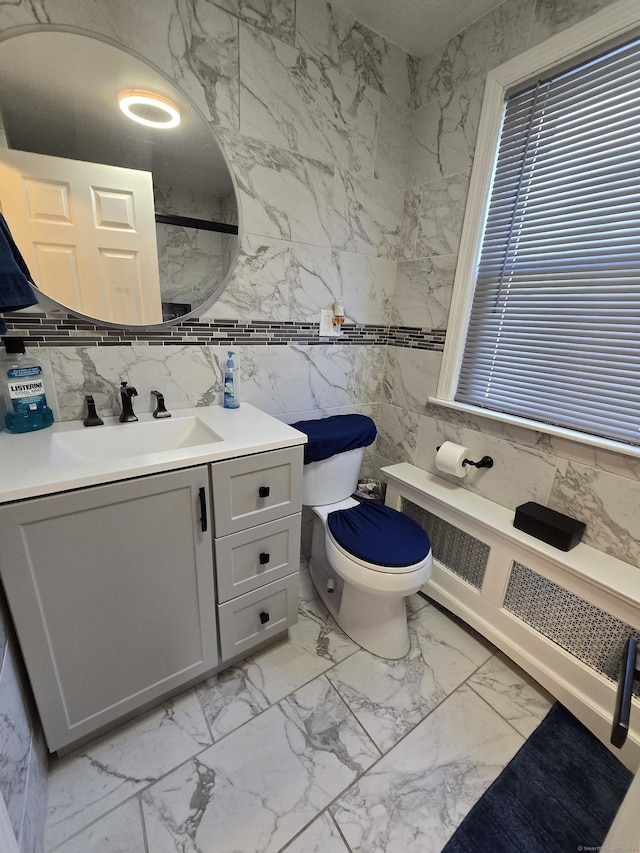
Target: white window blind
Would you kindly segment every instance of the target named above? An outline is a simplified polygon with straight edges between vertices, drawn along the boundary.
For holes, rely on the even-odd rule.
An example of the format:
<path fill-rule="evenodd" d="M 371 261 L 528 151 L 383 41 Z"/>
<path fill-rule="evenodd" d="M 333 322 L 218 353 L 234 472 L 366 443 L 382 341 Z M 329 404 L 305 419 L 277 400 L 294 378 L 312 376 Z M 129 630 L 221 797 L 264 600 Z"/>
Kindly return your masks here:
<path fill-rule="evenodd" d="M 640 444 L 640 38 L 508 97 L 466 343 L 455 397 L 457 401 L 632 444 Z"/>

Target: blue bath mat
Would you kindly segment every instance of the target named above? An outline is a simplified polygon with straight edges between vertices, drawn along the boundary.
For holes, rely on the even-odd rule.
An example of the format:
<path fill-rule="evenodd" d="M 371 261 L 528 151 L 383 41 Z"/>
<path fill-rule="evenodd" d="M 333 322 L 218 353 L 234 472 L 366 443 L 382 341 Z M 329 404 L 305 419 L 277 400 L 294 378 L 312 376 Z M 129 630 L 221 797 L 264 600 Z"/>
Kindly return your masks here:
<path fill-rule="evenodd" d="M 441 853 L 575 853 L 581 848 L 596 848 L 602 845 L 633 776 L 603 744 L 560 704 L 555 704 L 546 717 L 469 813 Z"/>

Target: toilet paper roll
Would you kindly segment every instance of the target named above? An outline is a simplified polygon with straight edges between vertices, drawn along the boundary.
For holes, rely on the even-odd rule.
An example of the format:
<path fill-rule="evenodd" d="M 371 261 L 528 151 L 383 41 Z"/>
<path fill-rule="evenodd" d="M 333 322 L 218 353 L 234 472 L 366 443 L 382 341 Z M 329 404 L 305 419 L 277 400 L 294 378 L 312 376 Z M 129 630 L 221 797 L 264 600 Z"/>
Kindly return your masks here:
<path fill-rule="evenodd" d="M 463 464 L 464 459 L 469 458 L 469 449 L 453 442 L 445 441 L 440 447 L 436 453 L 435 464 L 439 471 L 459 477 L 465 476 L 467 468 Z"/>

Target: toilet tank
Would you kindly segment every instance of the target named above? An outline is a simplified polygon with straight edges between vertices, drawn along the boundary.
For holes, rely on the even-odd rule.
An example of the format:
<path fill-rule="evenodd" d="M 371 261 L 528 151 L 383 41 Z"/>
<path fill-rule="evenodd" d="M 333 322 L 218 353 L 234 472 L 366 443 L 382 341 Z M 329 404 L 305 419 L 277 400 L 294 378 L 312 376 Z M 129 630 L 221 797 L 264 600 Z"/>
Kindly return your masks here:
<path fill-rule="evenodd" d="M 361 447 L 340 453 L 322 460 L 305 464 L 303 468 L 303 493 L 302 504 L 309 506 L 318 506 L 338 502 L 348 497 L 355 491 L 365 448 Z"/>

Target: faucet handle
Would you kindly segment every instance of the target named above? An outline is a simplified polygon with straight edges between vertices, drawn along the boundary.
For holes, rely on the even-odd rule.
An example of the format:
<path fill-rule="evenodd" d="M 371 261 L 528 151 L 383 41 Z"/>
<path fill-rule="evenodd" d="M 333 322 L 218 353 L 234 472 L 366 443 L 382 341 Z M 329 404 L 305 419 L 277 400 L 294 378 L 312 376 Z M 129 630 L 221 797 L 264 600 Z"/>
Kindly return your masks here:
<path fill-rule="evenodd" d="M 98 416 L 95 405 L 94 399 L 92 395 L 86 395 L 85 400 L 87 404 L 87 415 L 84 420 L 83 423 L 85 427 L 103 425 L 104 421 Z"/>
<path fill-rule="evenodd" d="M 153 418 L 164 418 L 171 417 L 171 413 L 166 410 L 163 394 L 157 390 L 152 390 L 150 393 L 156 397 L 156 408 L 153 413 Z"/>

